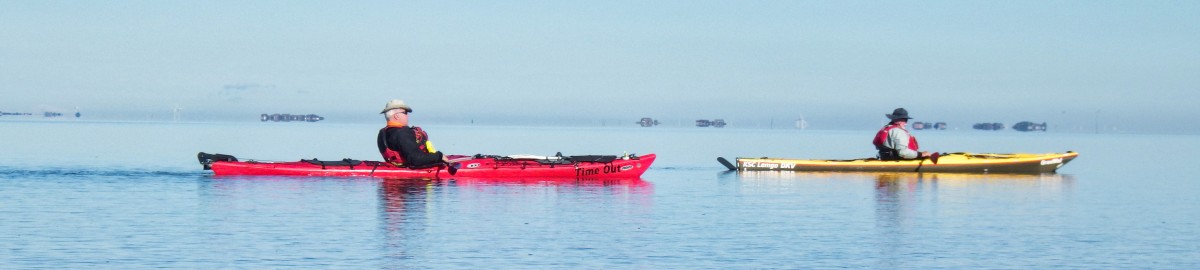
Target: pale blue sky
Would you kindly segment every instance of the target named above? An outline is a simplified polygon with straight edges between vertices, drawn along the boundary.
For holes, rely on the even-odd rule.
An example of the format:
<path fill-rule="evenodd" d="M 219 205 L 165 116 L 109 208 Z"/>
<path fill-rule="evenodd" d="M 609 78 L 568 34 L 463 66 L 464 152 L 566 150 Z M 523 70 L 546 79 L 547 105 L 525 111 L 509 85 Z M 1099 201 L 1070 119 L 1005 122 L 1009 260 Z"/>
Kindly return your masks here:
<path fill-rule="evenodd" d="M 643 116 L 683 120 L 723 118 L 744 122 L 805 116 L 818 128 L 874 128 L 894 107 L 905 106 L 918 120 L 947 121 L 962 126 L 975 122 L 1028 120 L 1091 125 L 1098 117 L 1124 130 L 1198 133 L 1200 70 L 1200 1 L 927 1 L 911 2 L 801 1 L 519 1 L 421 2 L 393 1 L 0 1 L 0 112 L 79 107 L 91 116 L 128 117 L 169 113 L 174 103 L 185 107 L 189 116 L 230 118 L 267 112 L 308 112 L 355 119 L 372 119 L 389 98 L 403 98 L 428 120 L 515 118 L 536 119 L 628 119 L 630 123 Z"/>

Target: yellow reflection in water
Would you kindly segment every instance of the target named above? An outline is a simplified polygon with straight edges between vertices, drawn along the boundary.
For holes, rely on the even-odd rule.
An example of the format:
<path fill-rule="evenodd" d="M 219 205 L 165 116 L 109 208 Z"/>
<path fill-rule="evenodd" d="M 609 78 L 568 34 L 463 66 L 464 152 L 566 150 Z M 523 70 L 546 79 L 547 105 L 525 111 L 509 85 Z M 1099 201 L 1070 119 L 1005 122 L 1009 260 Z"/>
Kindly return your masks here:
<path fill-rule="evenodd" d="M 807 181 L 875 181 L 877 186 L 906 185 L 913 187 L 931 185 L 935 187 L 958 187 L 998 185 L 1032 188 L 1043 191 L 1059 191 L 1069 188 L 1074 181 L 1074 176 L 1061 174 L 981 174 L 959 173 L 929 173 L 865 172 L 804 172 L 782 171 L 743 171 L 737 173 L 737 179 L 742 182 L 744 186 L 754 186 L 784 188 L 799 185 L 808 185 L 812 183 Z"/>
<path fill-rule="evenodd" d="M 738 172 L 739 192 L 757 194 L 801 194 L 797 205 L 829 197 L 836 203 L 852 204 L 841 214 L 853 216 L 873 208 L 874 230 L 878 236 L 870 241 L 879 249 L 878 265 L 883 268 L 892 268 L 905 263 L 907 254 L 922 251 L 914 249 L 914 244 L 923 241 L 920 226 L 932 224 L 988 222 L 992 211 L 1008 208 L 1033 209 L 1046 209 L 1042 206 L 1060 202 L 1069 195 L 1075 180 L 1073 176 L 1061 174 L 975 174 L 953 173 L 884 173 L 862 172 L 792 172 L 759 171 L 755 172 Z M 869 205 L 856 205 L 864 192 L 871 192 Z"/>

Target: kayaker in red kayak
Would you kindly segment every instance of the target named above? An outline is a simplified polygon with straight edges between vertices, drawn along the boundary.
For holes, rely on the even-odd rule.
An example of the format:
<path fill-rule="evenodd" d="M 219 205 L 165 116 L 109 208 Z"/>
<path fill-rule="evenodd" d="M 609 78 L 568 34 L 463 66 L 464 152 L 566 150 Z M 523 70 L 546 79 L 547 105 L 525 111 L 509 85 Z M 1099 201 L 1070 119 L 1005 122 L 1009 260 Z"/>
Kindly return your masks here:
<path fill-rule="evenodd" d="M 387 118 L 387 126 L 380 130 L 377 137 L 377 146 L 385 161 L 400 167 L 421 168 L 448 162 L 442 152 L 436 151 L 428 140 L 428 135 L 419 127 L 409 127 L 409 114 L 413 110 L 400 99 L 393 99 L 387 103 L 381 113 Z"/>
<path fill-rule="evenodd" d="M 919 146 L 916 139 L 906 130 L 906 126 L 908 119 L 912 119 L 904 108 L 897 108 L 890 114 L 884 114 L 890 119 L 890 123 L 878 131 L 873 141 L 874 146 L 877 148 L 880 160 L 891 160 L 914 159 L 930 157 L 929 152 L 918 152 Z"/>

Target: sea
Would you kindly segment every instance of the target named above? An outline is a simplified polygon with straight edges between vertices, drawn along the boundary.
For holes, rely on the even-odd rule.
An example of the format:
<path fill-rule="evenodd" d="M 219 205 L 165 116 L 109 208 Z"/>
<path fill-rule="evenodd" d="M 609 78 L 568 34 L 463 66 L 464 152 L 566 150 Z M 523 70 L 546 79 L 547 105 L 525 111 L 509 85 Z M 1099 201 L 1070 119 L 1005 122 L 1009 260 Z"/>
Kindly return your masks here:
<path fill-rule="evenodd" d="M 260 269 L 283 268 L 346 269 L 1125 269 L 1200 269 L 1200 136 L 1170 135 L 959 130 L 914 131 L 925 150 L 944 152 L 1015 153 L 1077 152 L 1081 155 L 1054 174 L 1024 175 L 883 173 L 728 172 L 716 161 L 716 157 L 780 157 L 822 159 L 849 159 L 873 156 L 872 130 L 817 130 L 748 128 L 423 125 L 438 150 L 453 154 L 612 155 L 657 153 L 658 159 L 640 179 L 609 181 L 533 179 L 386 179 L 343 177 L 215 177 L 196 161 L 197 152 L 231 154 L 243 160 L 294 161 L 302 158 L 379 160 L 374 138 L 382 123 L 0 121 L 0 269 Z"/>

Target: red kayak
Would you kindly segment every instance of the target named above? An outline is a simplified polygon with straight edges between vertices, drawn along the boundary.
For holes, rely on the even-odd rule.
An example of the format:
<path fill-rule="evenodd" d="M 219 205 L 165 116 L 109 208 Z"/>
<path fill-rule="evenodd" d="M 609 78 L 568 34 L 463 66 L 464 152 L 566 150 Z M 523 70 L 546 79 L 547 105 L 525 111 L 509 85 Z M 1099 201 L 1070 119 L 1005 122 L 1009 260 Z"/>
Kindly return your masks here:
<path fill-rule="evenodd" d="M 655 154 L 618 156 L 610 155 L 562 156 L 497 156 L 493 155 L 451 156 L 452 162 L 425 168 L 398 167 L 384 162 L 346 159 L 333 161 L 326 161 L 314 159 L 290 162 L 248 161 L 239 161 L 235 156 L 220 154 L 211 154 L 200 152 L 197 157 L 206 170 L 212 170 L 215 175 L 262 175 L 285 176 L 357 176 L 391 178 L 445 178 L 451 176 L 489 178 L 573 178 L 596 179 L 639 178 L 650 166 L 656 158 Z"/>

